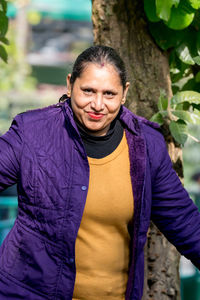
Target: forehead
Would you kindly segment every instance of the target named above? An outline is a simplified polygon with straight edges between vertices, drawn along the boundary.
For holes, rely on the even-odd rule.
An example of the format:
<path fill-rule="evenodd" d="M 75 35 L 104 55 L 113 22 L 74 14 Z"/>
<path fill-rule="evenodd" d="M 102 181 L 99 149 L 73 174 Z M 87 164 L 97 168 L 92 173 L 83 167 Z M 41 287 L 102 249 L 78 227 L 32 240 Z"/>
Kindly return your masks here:
<path fill-rule="evenodd" d="M 103 82 L 109 81 L 107 82 L 112 82 L 121 86 L 122 85 L 121 82 L 120 77 L 116 69 L 112 64 L 106 63 L 96 64 L 98 63 L 89 63 L 87 64 L 86 64 L 82 72 L 81 73 L 80 77 L 79 77 L 81 81 L 105 81 Z"/>

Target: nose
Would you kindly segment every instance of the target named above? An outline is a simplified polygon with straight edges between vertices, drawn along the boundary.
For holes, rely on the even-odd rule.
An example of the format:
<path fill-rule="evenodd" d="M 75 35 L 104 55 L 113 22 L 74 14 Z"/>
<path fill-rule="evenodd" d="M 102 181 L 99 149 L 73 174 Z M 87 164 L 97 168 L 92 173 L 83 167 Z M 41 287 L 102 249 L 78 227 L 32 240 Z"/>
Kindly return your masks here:
<path fill-rule="evenodd" d="M 93 99 L 91 103 L 91 107 L 96 111 L 102 111 L 104 108 L 104 104 L 103 95 L 101 94 L 96 94 L 94 99 Z"/>

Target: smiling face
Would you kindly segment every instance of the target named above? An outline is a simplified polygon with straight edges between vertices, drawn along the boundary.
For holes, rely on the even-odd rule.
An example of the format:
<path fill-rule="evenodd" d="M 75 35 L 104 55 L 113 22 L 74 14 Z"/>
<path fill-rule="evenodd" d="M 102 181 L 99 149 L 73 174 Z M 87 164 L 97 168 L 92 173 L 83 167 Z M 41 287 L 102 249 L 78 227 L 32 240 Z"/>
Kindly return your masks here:
<path fill-rule="evenodd" d="M 69 74 L 67 78 L 67 91 L 71 96 L 71 103 L 73 112 L 78 120 L 89 134 L 98 136 L 102 136 L 106 134 L 109 129 L 111 123 L 117 115 L 120 109 L 121 104 L 124 104 L 129 85 L 129 83 L 126 84 L 126 88 L 124 90 L 119 75 L 114 67 L 110 64 L 101 65 L 92 63 L 88 63 L 83 70 L 80 77 L 77 78 L 72 86 L 70 83 L 70 79 L 71 75 Z"/>

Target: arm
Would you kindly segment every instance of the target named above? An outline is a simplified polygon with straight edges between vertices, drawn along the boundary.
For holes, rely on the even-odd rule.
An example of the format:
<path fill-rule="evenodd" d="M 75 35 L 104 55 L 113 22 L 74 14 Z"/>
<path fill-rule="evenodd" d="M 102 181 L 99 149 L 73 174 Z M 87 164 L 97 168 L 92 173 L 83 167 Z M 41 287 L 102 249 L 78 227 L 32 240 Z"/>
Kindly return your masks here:
<path fill-rule="evenodd" d="M 172 164 L 166 148 L 164 140 L 162 140 L 163 151 L 154 157 L 159 158 L 159 164 L 153 184 L 152 189 L 152 220 L 159 229 L 166 237 L 177 249 L 180 253 L 189 259 L 200 269 L 200 214 L 197 208 L 182 185 L 178 177 L 172 167 Z"/>
<path fill-rule="evenodd" d="M 23 145 L 22 138 L 22 117 L 19 115 L 14 119 L 10 128 L 4 135 L 0 137 L 0 191 L 1 191 L 17 182 L 19 173 L 20 159 Z"/>

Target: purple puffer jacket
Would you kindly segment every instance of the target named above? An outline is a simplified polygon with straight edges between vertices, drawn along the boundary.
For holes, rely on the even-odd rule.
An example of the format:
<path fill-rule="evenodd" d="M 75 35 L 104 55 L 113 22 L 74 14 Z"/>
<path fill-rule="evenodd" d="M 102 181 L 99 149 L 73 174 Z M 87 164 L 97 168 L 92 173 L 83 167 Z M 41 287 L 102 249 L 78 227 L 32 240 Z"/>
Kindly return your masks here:
<path fill-rule="evenodd" d="M 87 195 L 89 176 L 89 165 L 82 141 L 78 131 L 68 102 L 38 110 L 27 112 L 19 115 L 15 118 L 9 131 L 0 138 L 0 191 L 13 184 L 18 182 L 19 206 L 18 214 L 15 224 L 5 240 L 0 250 L 0 300 L 22 299 L 27 300 L 72 300 L 75 277 L 75 242 L 82 216 Z M 131 175 L 134 197 L 134 216 L 132 232 L 133 247 L 126 299 L 133 300 L 141 300 L 143 288 L 144 265 L 143 250 L 147 232 L 151 218 L 158 227 L 180 252 L 191 260 L 196 266 L 200 266 L 200 216 L 197 209 L 182 186 L 172 167 L 162 135 L 155 129 L 156 125 L 134 115 L 126 108 L 122 106 L 120 116 L 125 129 L 129 147 Z"/>

